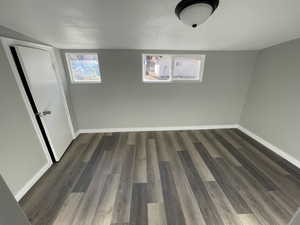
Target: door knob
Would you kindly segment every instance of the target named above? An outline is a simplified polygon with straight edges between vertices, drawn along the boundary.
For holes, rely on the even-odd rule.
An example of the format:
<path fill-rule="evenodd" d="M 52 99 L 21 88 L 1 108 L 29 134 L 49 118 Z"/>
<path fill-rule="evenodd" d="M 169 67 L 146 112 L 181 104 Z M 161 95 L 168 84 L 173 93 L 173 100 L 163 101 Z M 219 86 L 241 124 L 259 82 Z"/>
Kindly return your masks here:
<path fill-rule="evenodd" d="M 44 110 L 46 111 L 36 113 L 36 115 L 42 117 L 47 115 L 51 115 L 49 114 L 53 113 L 49 110 Z"/>
<path fill-rule="evenodd" d="M 43 117 L 44 116 L 49 115 L 52 113 L 50 110 L 46 110 L 42 112 Z"/>

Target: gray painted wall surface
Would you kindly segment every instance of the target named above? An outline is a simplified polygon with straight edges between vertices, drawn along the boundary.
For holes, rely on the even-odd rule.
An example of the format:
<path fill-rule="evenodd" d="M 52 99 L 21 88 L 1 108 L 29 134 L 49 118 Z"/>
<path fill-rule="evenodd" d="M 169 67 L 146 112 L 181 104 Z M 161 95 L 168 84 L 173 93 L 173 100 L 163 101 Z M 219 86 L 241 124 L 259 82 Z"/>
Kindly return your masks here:
<path fill-rule="evenodd" d="M 300 127 L 300 40 L 283 44 L 261 51 L 258 57 L 256 69 L 251 85 L 241 119 L 241 125 L 278 147 L 284 151 L 300 160 L 299 142 L 300 138 L 299 125 Z"/>
<path fill-rule="evenodd" d="M 97 50 L 100 57 L 103 84 L 70 84 L 71 97 L 78 122 L 79 129 L 120 128 L 149 127 L 186 126 L 209 125 L 234 124 L 238 124 L 250 80 L 254 67 L 256 56 L 256 52 L 208 52 L 207 55 L 204 74 L 204 79 L 202 83 L 150 84 L 146 84 L 142 82 L 142 60 L 141 55 L 143 52 L 160 53 L 202 53 L 204 52 L 160 51 L 116 50 Z M 68 50 L 62 50 L 62 56 L 66 67 L 64 52 L 68 52 Z"/>
<path fill-rule="evenodd" d="M 30 225 L 29 221 L 16 201 L 14 197 L 8 188 L 0 174 L 0 225 Z"/>
<path fill-rule="evenodd" d="M 2 45 L 0 45 L 0 127 L 0 135 L 1 139 L 0 144 L 0 173 L 4 178 L 14 195 L 24 186 L 26 182 L 30 180 L 47 162 L 45 155 L 42 150 L 40 143 L 35 132 L 28 113 L 19 90 L 5 54 Z M 20 36 L 12 31 L 8 32 L 8 30 L 0 28 L 0 36 L 10 36 L 14 33 L 13 37 L 30 41 L 32 39 Z"/>

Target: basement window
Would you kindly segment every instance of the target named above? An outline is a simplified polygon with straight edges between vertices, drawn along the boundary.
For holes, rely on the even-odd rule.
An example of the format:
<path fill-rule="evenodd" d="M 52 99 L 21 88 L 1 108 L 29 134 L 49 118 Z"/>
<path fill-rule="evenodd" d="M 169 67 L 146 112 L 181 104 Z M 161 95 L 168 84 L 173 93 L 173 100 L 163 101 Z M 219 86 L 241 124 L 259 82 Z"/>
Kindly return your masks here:
<path fill-rule="evenodd" d="M 205 59 L 205 55 L 197 55 L 193 54 L 185 55 L 174 55 L 152 54 L 143 54 L 143 82 L 165 82 L 188 81 L 196 81 L 201 82 L 203 77 L 204 65 Z"/>
<path fill-rule="evenodd" d="M 146 82 L 167 82 L 171 81 L 171 74 L 172 60 L 171 56 L 167 55 L 144 55 L 143 58 L 143 69 L 144 73 L 143 80 Z"/>
<path fill-rule="evenodd" d="M 66 53 L 66 57 L 68 65 L 71 83 L 101 83 L 101 76 L 99 64 L 98 57 L 97 53 Z"/>

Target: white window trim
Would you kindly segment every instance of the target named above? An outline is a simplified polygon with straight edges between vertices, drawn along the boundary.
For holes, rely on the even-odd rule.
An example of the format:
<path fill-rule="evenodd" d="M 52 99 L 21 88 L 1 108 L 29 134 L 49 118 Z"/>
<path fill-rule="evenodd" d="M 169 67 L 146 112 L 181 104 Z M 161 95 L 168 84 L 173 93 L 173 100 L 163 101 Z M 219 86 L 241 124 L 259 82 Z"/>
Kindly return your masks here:
<path fill-rule="evenodd" d="M 65 58 L 67 62 L 69 76 L 71 84 L 98 84 L 102 83 L 102 77 L 100 64 L 99 57 L 97 52 L 66 52 L 65 54 Z M 69 57 L 67 56 L 72 55 L 85 55 L 83 54 L 92 55 L 96 55 L 97 57 L 98 64 L 100 73 L 100 79 L 99 81 L 93 80 L 95 81 L 78 81 L 74 80 L 74 77 L 72 73 L 72 69 L 70 64 Z"/>
<path fill-rule="evenodd" d="M 142 56 L 142 75 L 143 83 L 200 83 L 203 81 L 203 77 L 205 66 L 206 55 L 200 54 L 162 54 L 154 53 L 156 54 L 148 53 L 143 53 Z M 171 57 L 170 80 L 145 80 L 145 69 L 144 58 L 149 55 L 154 56 L 167 56 Z M 200 70 L 199 79 L 195 80 L 173 80 L 174 62 L 174 58 L 177 57 L 192 57 L 199 58 L 201 63 L 200 68 Z"/>

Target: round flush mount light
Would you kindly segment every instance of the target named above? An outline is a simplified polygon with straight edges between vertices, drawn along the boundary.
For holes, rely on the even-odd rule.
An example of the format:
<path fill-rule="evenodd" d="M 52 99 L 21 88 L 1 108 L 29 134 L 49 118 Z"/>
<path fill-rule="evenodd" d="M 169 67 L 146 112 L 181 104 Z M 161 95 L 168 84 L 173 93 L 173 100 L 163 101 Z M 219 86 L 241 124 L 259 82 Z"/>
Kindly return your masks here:
<path fill-rule="evenodd" d="M 217 8 L 219 4 L 219 0 L 182 0 L 182 1 L 178 3 L 175 9 L 175 13 L 180 20 L 185 24 L 194 28 L 203 23 L 210 17 Z"/>

